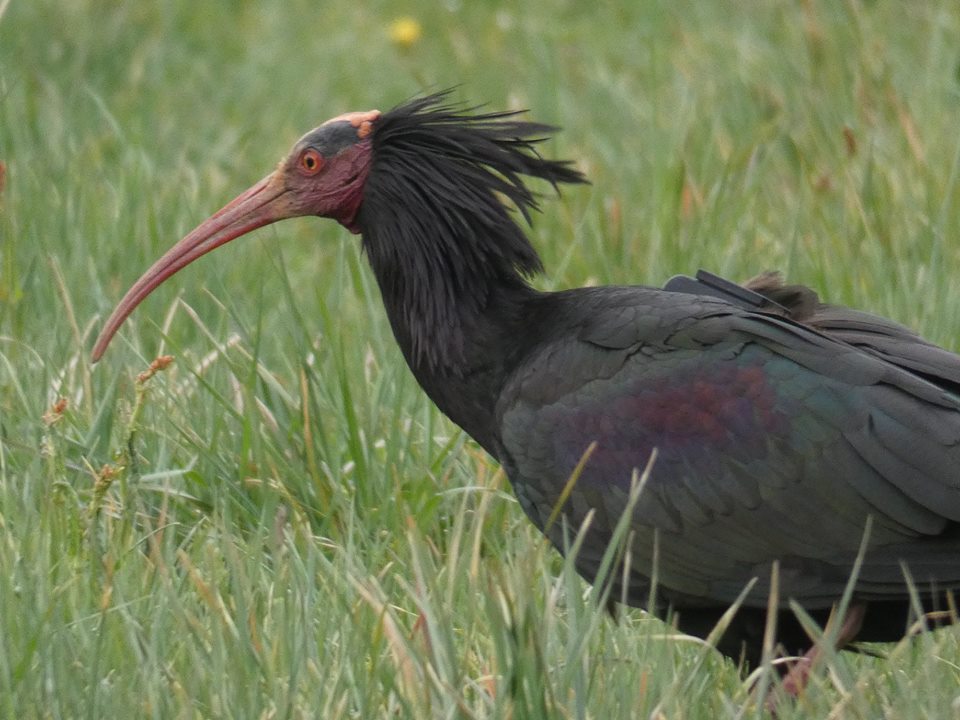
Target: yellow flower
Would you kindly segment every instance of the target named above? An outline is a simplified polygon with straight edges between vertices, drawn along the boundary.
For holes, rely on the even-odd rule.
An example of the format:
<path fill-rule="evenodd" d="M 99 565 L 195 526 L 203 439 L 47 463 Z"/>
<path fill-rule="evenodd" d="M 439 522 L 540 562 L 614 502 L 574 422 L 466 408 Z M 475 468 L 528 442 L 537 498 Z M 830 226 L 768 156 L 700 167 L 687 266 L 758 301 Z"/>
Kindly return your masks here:
<path fill-rule="evenodd" d="M 420 24 L 416 19 L 409 17 L 401 17 L 392 22 L 389 29 L 389 36 L 392 42 L 402 50 L 408 50 L 419 41 L 422 34 L 422 28 Z"/>

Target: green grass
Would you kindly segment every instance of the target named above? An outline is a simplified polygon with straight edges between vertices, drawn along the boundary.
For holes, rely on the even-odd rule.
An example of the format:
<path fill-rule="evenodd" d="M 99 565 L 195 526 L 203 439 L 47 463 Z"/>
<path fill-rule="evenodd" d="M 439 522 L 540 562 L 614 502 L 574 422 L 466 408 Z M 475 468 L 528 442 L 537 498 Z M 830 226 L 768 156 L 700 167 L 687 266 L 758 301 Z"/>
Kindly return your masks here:
<path fill-rule="evenodd" d="M 420 91 L 459 85 L 458 97 L 494 107 L 530 107 L 537 118 L 566 128 L 545 151 L 577 160 L 594 184 L 545 198 L 532 235 L 549 269 L 543 287 L 662 281 L 701 266 L 738 278 L 777 267 L 831 299 L 893 316 L 948 347 L 960 350 L 960 133 L 960 6 L 951 0 L 910 5 L 876 2 L 625 2 L 621 5 L 540 0 L 515 8 L 487 3 L 141 2 L 11 0 L 0 20 L 0 158 L 7 170 L 0 200 L 0 717 L 382 718 L 763 718 L 734 665 L 633 610 L 616 622 L 594 609 L 590 593 L 525 520 L 497 466 L 432 408 L 401 363 L 356 239 L 332 223 L 301 219 L 266 229 L 195 264 L 143 304 L 96 368 L 87 361 L 93 334 L 126 287 L 174 240 L 268 170 L 301 133 L 340 111 L 390 106 Z M 784 718 L 947 718 L 960 714 L 960 633 L 949 629 L 889 648 L 889 660 L 840 656 Z M 424 35 L 409 49 L 390 43 L 389 23 L 402 13 L 419 19 Z M 143 384 L 136 377 L 163 352 L 176 363 Z"/>

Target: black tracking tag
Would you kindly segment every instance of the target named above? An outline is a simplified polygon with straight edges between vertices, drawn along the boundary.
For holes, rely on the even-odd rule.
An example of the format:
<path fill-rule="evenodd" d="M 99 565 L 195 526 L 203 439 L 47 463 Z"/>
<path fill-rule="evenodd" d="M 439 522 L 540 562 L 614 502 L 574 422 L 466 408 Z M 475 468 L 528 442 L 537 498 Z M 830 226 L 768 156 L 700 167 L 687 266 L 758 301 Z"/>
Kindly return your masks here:
<path fill-rule="evenodd" d="M 672 292 L 716 297 L 748 309 L 777 307 L 789 315 L 788 310 L 784 306 L 761 294 L 744 287 L 736 283 L 704 270 L 699 269 L 695 278 L 683 275 L 674 276 L 668 280 L 663 289 Z"/>

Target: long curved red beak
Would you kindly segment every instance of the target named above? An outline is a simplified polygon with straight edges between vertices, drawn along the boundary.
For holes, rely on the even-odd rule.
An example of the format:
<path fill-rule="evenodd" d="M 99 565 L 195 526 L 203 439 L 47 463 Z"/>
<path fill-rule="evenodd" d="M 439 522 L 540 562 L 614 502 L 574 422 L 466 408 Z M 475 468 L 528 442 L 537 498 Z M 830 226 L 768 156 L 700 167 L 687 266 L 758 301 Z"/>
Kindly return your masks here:
<path fill-rule="evenodd" d="M 148 269 L 127 292 L 108 319 L 95 343 L 91 358 L 95 362 L 101 358 L 112 338 L 126 319 L 143 299 L 168 278 L 201 256 L 234 239 L 261 227 L 291 216 L 292 210 L 282 176 L 279 171 L 268 176 L 237 197 L 179 241 Z"/>

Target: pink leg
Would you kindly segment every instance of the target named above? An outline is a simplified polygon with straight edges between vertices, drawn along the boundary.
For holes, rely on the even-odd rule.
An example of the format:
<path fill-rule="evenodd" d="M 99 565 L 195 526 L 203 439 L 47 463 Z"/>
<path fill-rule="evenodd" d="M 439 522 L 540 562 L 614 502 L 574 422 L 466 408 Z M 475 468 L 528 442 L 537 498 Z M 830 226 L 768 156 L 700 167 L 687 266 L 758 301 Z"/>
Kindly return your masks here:
<path fill-rule="evenodd" d="M 783 688 L 788 697 L 797 698 L 807 686 L 814 663 L 822 653 L 822 647 L 819 642 L 813 645 L 807 653 L 793 664 L 783 678 Z M 867 605 L 860 603 L 850 605 L 837 635 L 834 649 L 839 650 L 851 642 L 860 631 Z M 775 712 L 776 706 L 776 698 L 772 695 L 767 702 L 768 709 Z"/>

